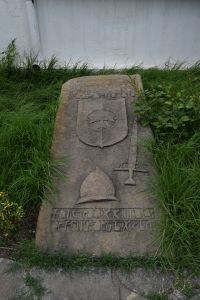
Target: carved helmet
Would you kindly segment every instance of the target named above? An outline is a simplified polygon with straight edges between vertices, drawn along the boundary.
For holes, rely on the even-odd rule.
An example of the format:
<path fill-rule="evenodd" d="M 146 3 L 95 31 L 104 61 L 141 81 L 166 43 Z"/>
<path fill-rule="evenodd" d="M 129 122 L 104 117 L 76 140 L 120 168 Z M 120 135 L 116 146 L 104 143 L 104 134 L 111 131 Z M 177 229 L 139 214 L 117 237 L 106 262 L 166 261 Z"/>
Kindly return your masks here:
<path fill-rule="evenodd" d="M 93 171 L 86 177 L 81 186 L 80 193 L 80 197 L 77 204 L 82 203 L 88 202 L 105 201 L 118 201 L 118 200 L 115 196 L 115 190 L 113 184 L 111 180 L 100 168 L 96 167 L 97 168 Z"/>

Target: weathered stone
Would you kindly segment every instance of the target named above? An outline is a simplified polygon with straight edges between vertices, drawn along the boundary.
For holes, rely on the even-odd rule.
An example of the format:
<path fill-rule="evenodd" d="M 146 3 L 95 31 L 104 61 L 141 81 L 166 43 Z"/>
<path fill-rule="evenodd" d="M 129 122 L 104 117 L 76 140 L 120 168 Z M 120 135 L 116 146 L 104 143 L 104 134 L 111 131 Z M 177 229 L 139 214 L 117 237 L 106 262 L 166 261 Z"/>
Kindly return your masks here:
<path fill-rule="evenodd" d="M 95 171 L 91 172 L 86 178 L 82 184 L 80 190 L 80 198 L 78 202 L 79 203 L 101 201 L 105 200 L 106 201 L 118 200 L 115 196 L 115 192 L 114 187 L 111 180 L 110 179 L 106 174 L 97 167 L 96 167 Z"/>
<path fill-rule="evenodd" d="M 37 268 L 33 268 L 30 270 L 24 269 L 22 264 L 18 272 L 7 272 L 12 266 L 12 261 L 4 259 L 0 259 L 0 300 L 17 299 L 38 299 L 34 293 L 34 288 L 26 282 L 26 277 L 27 275 L 36 280 L 39 280 L 40 285 L 43 289 L 43 295 L 41 296 L 41 300 L 109 300 L 144 300 L 149 299 L 148 295 L 166 292 L 166 288 L 170 289 L 173 285 L 172 274 L 169 272 L 162 273 L 160 269 L 149 270 L 142 268 L 136 269 L 128 274 L 123 272 L 116 271 L 102 270 L 94 268 L 78 271 L 64 272 L 60 269 L 49 272 Z M 189 300 L 200 300 L 199 294 Z"/>
<path fill-rule="evenodd" d="M 135 291 L 139 294 L 143 294 L 147 295 L 155 293 L 160 294 L 167 293 L 169 289 L 173 288 L 174 278 L 174 277 L 173 273 L 169 272 L 164 272 L 160 269 L 155 269 L 153 270 L 141 268 L 137 268 L 132 272 L 128 272 L 128 273 L 120 271 L 116 271 L 114 276 L 115 276 L 120 286 L 125 286 L 130 290 Z"/>
<path fill-rule="evenodd" d="M 127 300 L 147 300 L 147 298 L 145 298 L 142 296 L 141 296 L 134 292 L 131 292 L 131 294 L 127 296 Z"/>
<path fill-rule="evenodd" d="M 156 248 L 155 238 L 156 225 L 158 221 L 158 213 L 153 196 L 151 195 L 149 187 L 152 170 L 150 162 L 150 156 L 144 145 L 146 141 L 152 137 L 150 129 L 141 127 L 137 122 L 137 118 L 132 112 L 137 93 L 142 87 L 141 80 L 138 75 L 132 77 L 132 81 L 128 76 L 123 75 L 97 76 L 73 79 L 64 84 L 61 93 L 61 102 L 58 111 L 52 149 L 52 160 L 69 160 L 62 169 L 68 176 L 61 178 L 54 178 L 55 190 L 47 195 L 49 200 L 42 205 L 38 222 L 36 239 L 37 245 L 46 250 L 70 252 L 84 251 L 99 255 L 103 252 L 109 252 L 126 255 L 131 252 L 139 255 L 154 252 Z"/>
<path fill-rule="evenodd" d="M 192 300 L 200 300 L 200 293 L 196 295 L 189 299 Z"/>
<path fill-rule="evenodd" d="M 25 287 L 24 281 L 23 279 L 22 272 L 19 271 L 14 273 L 9 271 L 11 267 L 13 262 L 7 259 L 0 258 L 0 279 L 1 277 L 0 284 L 0 299 L 3 300 L 14 299 L 19 293 L 19 291 L 23 290 Z"/>
<path fill-rule="evenodd" d="M 179 291 L 178 290 L 174 290 L 173 293 L 170 294 L 168 298 L 170 299 L 168 300 L 187 300 L 187 297 Z"/>

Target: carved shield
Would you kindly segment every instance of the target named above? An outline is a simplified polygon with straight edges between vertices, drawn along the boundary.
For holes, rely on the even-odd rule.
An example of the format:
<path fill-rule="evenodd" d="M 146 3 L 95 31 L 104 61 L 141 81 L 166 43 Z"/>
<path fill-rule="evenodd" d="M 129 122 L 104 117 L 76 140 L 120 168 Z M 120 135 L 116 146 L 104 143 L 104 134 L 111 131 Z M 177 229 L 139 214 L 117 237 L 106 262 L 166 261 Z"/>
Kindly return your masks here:
<path fill-rule="evenodd" d="M 128 132 L 126 106 L 124 99 L 112 100 L 98 99 L 93 100 L 79 100 L 78 103 L 77 129 L 77 133 L 80 140 L 84 143 L 91 146 L 103 148 L 103 147 L 112 145 L 123 140 L 127 136 Z"/>

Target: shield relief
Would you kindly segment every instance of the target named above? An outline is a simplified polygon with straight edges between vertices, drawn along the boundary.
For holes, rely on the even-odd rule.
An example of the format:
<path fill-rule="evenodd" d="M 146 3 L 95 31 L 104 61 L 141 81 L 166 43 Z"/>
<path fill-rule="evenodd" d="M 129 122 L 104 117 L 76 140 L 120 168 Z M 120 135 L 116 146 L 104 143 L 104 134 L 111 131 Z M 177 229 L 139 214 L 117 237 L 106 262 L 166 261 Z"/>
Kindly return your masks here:
<path fill-rule="evenodd" d="M 87 145 L 101 148 L 115 144 L 123 140 L 127 136 L 128 132 L 126 106 L 124 99 L 112 100 L 99 99 L 91 100 L 79 100 L 78 103 L 77 128 L 77 134 L 80 140 Z"/>

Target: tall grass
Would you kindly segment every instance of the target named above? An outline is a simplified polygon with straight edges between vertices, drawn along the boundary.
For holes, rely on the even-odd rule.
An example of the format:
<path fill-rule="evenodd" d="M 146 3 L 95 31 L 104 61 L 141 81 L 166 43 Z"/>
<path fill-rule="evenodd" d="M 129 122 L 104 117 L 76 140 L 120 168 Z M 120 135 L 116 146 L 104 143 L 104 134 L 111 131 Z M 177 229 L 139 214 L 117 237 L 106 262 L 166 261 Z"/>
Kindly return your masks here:
<path fill-rule="evenodd" d="M 31 103 L 27 103 L 20 106 L 14 110 L 0 115 L 1 120 L 0 141 L 0 165 L 3 166 L 0 179 L 0 189 L 9 193 L 9 194 L 12 199 L 25 207 L 32 206 L 36 206 L 40 203 L 43 189 L 49 179 L 49 175 L 51 167 L 49 160 L 49 151 L 51 143 L 51 138 L 54 120 L 55 110 L 55 102 L 42 110 Z"/>
<path fill-rule="evenodd" d="M 28 211 L 30 207 L 34 209 L 40 205 L 44 190 L 51 184 L 51 173 L 57 168 L 50 160 L 50 150 L 56 112 L 58 104 L 59 95 L 62 83 L 72 78 L 85 75 L 89 75 L 92 71 L 88 70 L 86 65 L 74 65 L 72 69 L 67 67 L 59 69 L 55 68 L 57 61 L 55 57 L 47 61 L 42 62 L 34 69 L 34 64 L 38 63 L 37 58 L 34 54 L 25 55 L 21 61 L 19 58 L 14 41 L 12 42 L 2 56 L 0 62 L 0 163 L 1 167 L 0 176 L 0 191 L 4 191 L 8 193 L 10 198 L 23 206 Z"/>
<path fill-rule="evenodd" d="M 176 262 L 176 265 L 183 267 L 189 267 L 195 270 L 199 270 L 200 266 L 200 132 L 198 132 L 187 141 L 181 144 L 175 144 L 169 141 L 161 141 L 153 144 L 152 149 L 155 165 L 159 172 L 154 183 L 154 192 L 161 208 L 161 252 L 170 260 Z"/>

